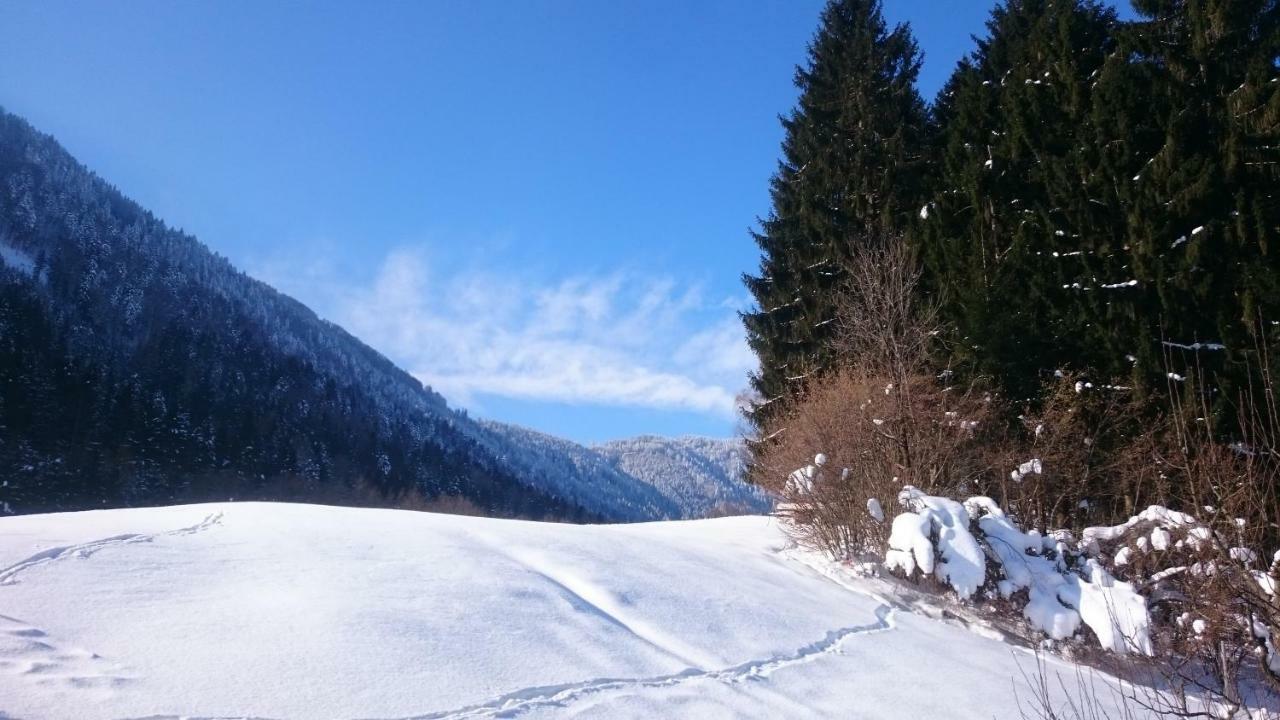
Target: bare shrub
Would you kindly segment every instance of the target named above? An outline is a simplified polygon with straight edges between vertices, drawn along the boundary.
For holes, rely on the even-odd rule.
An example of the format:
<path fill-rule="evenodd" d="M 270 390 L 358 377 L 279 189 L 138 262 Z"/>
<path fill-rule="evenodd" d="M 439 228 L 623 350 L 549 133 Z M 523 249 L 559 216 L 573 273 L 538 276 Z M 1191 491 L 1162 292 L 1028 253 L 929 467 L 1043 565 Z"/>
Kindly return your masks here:
<path fill-rule="evenodd" d="M 709 519 L 716 518 L 732 517 L 759 514 L 759 508 L 745 503 L 730 501 L 719 501 L 708 510 L 701 517 Z"/>
<path fill-rule="evenodd" d="M 764 433 L 768 439 L 754 446 L 753 480 L 784 498 L 796 540 L 841 558 L 882 550 L 889 531 L 883 514 L 904 485 L 914 485 L 931 492 L 968 491 L 991 469 L 990 440 L 999 430 L 992 397 L 974 385 L 947 385 L 948 372 L 937 373 L 930 360 L 936 311 L 916 301 L 919 272 L 915 258 L 900 237 L 871 240 L 853 252 L 846 268 L 848 280 L 838 300 L 838 353 L 843 366 L 811 381 L 805 391 Z M 814 462 L 817 453 L 823 454 L 825 463 Z"/>
<path fill-rule="evenodd" d="M 1018 700 L 1021 718 L 1043 720 L 1153 720 L 1162 716 L 1158 711 L 1151 709 L 1150 704 L 1136 701 L 1139 696 L 1149 699 L 1159 696 L 1154 690 L 1144 687 L 1139 691 L 1139 685 L 1123 680 L 1109 681 L 1102 678 L 1095 669 L 1076 664 L 1072 677 L 1068 678 L 1057 672 L 1051 671 L 1042 654 L 1038 651 L 1034 654 L 1035 666 L 1030 671 L 1020 664 L 1019 668 L 1027 690 L 1025 694 L 1015 691 Z"/>
<path fill-rule="evenodd" d="M 939 328 L 937 304 L 921 303 L 919 299 L 920 265 L 915 254 L 901 236 L 889 236 L 882 238 L 862 238 L 862 244 L 852 251 L 844 267 L 846 279 L 836 300 L 836 334 L 835 349 L 845 366 L 884 376 L 893 381 L 924 374 L 929 370 Z"/>
<path fill-rule="evenodd" d="M 1041 720 L 1159 720 L 1163 718 L 1196 718 L 1230 720 L 1276 720 L 1274 703 L 1255 695 L 1246 703 L 1224 705 L 1214 693 L 1205 693 L 1201 684 L 1178 679 L 1169 673 L 1168 664 L 1178 659 L 1139 659 L 1128 657 L 1118 668 L 1113 665 L 1110 678 L 1089 666 L 1077 663 L 1067 675 L 1051 668 L 1037 651 L 1033 670 L 1020 667 L 1026 691 L 1016 692 L 1021 718 Z"/>
<path fill-rule="evenodd" d="M 1208 393 L 1189 390 L 1169 393 L 1174 411 L 1171 433 L 1161 461 L 1181 504 L 1195 512 L 1204 526 L 1167 551 L 1160 606 L 1168 621 L 1170 647 L 1179 656 L 1199 659 L 1212 675 L 1211 691 L 1220 705 L 1235 708 L 1246 702 L 1249 675 L 1260 674 L 1280 693 L 1280 659 L 1275 643 L 1280 642 L 1280 515 L 1280 463 L 1276 400 L 1270 373 L 1261 374 L 1262 387 L 1243 392 L 1235 405 L 1239 426 L 1233 433 L 1220 432 L 1210 411 Z M 1195 668 L 1191 677 L 1204 686 Z M 1178 680 L 1188 680 L 1186 672 L 1179 672 Z M 1275 661 L 1266 662 L 1270 652 Z"/>
<path fill-rule="evenodd" d="M 1156 440 L 1165 423 L 1158 412 L 1149 411 L 1127 388 L 1113 384 L 1095 384 L 1073 374 L 1060 372 L 1054 381 L 1045 386 L 1038 408 L 1027 408 L 1020 417 L 1023 434 L 1016 465 L 999 480 L 993 492 L 1028 527 L 1077 530 L 1088 525 L 1108 524 L 1133 515 L 1143 501 L 1165 503 L 1160 487 L 1161 471 L 1156 458 Z"/>
<path fill-rule="evenodd" d="M 1170 382 L 1168 414 L 1127 451 L 1140 462 L 1116 465 L 1113 476 L 1123 493 L 1181 510 L 1164 517 L 1152 512 L 1129 520 L 1094 551 L 1116 577 L 1137 584 L 1148 600 L 1156 652 L 1153 658 L 1130 661 L 1129 672 L 1143 674 L 1159 692 L 1139 687 L 1127 697 L 1131 706 L 1163 716 L 1235 718 L 1280 717 L 1280 657 L 1275 643 L 1280 636 L 1280 558 L 1277 530 L 1280 526 L 1280 457 L 1277 453 L 1277 408 L 1270 373 L 1262 372 L 1258 385 L 1241 393 L 1227 415 L 1236 418 L 1238 428 L 1220 428 L 1204 378 Z"/>
<path fill-rule="evenodd" d="M 442 495 L 428 500 L 420 494 L 413 498 L 413 502 L 401 502 L 395 506 L 401 509 L 416 510 L 426 512 L 477 517 L 489 517 L 493 515 L 466 497 L 458 495 Z"/>
<path fill-rule="evenodd" d="M 889 531 L 885 518 L 867 505 L 873 498 L 886 514 L 905 483 L 935 491 L 955 490 L 966 486 L 988 467 L 974 460 L 984 456 L 983 439 L 991 403 L 971 393 L 948 392 L 932 378 L 910 378 L 904 383 L 889 383 L 883 378 L 845 369 L 814 382 L 807 393 L 779 422 L 787 429 L 757 455 L 755 471 L 766 486 L 786 501 L 798 540 L 841 558 L 882 549 Z M 797 469 L 811 474 L 806 483 L 789 482 Z M 905 386 L 910 387 L 911 404 L 905 404 L 895 395 Z M 816 451 L 825 455 L 822 465 L 814 463 Z"/>

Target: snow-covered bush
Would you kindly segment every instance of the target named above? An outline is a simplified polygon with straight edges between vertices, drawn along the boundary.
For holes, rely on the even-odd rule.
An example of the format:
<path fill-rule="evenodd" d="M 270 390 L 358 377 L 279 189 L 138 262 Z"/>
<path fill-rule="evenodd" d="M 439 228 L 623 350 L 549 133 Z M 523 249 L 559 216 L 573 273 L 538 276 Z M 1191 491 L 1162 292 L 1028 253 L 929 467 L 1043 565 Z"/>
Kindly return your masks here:
<path fill-rule="evenodd" d="M 985 589 L 987 596 L 1017 601 L 1028 624 L 1056 641 L 1074 637 L 1082 626 L 1089 628 L 1103 648 L 1118 653 L 1134 651 L 1149 655 L 1152 651 L 1146 602 L 1131 584 L 1116 579 L 1101 564 L 1073 549 L 1070 536 L 1062 532 L 1049 535 L 1023 531 L 991 498 L 978 496 L 961 503 L 947 498 L 928 495 L 909 485 L 899 495 L 899 503 L 907 510 L 894 518 L 884 566 L 911 578 L 917 569 L 951 588 L 962 601 L 972 598 Z"/>
<path fill-rule="evenodd" d="M 1241 668 L 1255 660 L 1258 669 L 1274 683 L 1280 676 L 1280 653 L 1275 640 L 1280 636 L 1280 550 L 1264 562 L 1258 549 L 1239 544 L 1262 535 L 1248 532 L 1250 520 L 1233 517 L 1226 523 L 1218 507 L 1202 507 L 1204 519 L 1158 506 L 1152 506 L 1117 525 L 1086 528 L 1080 544 L 1096 564 L 1108 563 L 1114 573 L 1143 588 L 1166 650 L 1180 657 L 1200 660 L 1217 682 L 1218 702 L 1228 706 L 1242 702 L 1238 685 Z M 1202 683 L 1193 676 L 1180 679 Z"/>
<path fill-rule="evenodd" d="M 917 568 L 923 573 L 933 575 L 941 582 L 950 585 L 963 600 L 971 596 L 985 583 L 986 569 L 983 549 L 970 531 L 970 518 L 965 506 L 946 498 L 927 495 L 908 485 L 899 495 L 899 503 L 910 509 L 894 518 L 885 558 L 885 566 L 911 576 Z"/>
<path fill-rule="evenodd" d="M 1104 651 L 1148 658 L 1160 682 L 1181 690 L 1173 696 L 1186 703 L 1190 692 L 1212 705 L 1220 717 L 1234 717 L 1251 707 L 1241 688 L 1246 665 L 1275 680 L 1280 671 L 1280 551 L 1264 556 L 1258 549 L 1235 543 L 1247 536 L 1248 521 L 1240 517 L 1222 525 L 1218 508 L 1204 507 L 1208 521 L 1155 504 L 1115 525 L 1084 527 L 1077 540 L 1068 530 L 1045 533 L 1023 528 L 990 497 L 974 496 L 963 502 L 926 494 L 908 485 L 897 497 L 902 511 L 894 519 L 883 562 L 886 568 L 907 578 L 928 577 L 963 601 L 973 602 L 995 614 L 1014 610 L 1028 629 L 1053 641 L 1083 642 L 1090 634 Z"/>
<path fill-rule="evenodd" d="M 1053 399 L 1019 416 L 1025 433 L 996 432 L 1001 410 L 989 407 L 976 428 L 969 421 L 982 407 L 937 404 L 976 398 L 974 393 L 930 395 L 929 386 L 893 383 L 851 371 L 837 384 L 834 377 L 815 382 L 799 410 L 822 409 L 814 415 L 792 414 L 774 447 L 789 462 L 776 477 L 811 466 L 801 501 L 813 510 L 791 515 L 797 538 L 838 558 L 878 549 L 888 570 L 946 589 L 1011 632 L 1042 639 L 1076 652 L 1092 647 L 1142 662 L 1163 684 L 1193 688 L 1221 708 L 1243 708 L 1241 677 L 1265 677 L 1280 691 L 1280 556 L 1280 444 L 1272 433 L 1248 429 L 1229 442 L 1212 425 L 1213 414 L 1203 405 L 1160 412 L 1141 408 L 1116 385 L 1079 383 L 1065 374 Z M 930 432 L 951 431 L 950 442 L 929 443 Z M 825 453 L 825 465 L 811 462 L 815 448 Z M 942 418 L 931 424 L 918 421 L 931 413 Z"/>

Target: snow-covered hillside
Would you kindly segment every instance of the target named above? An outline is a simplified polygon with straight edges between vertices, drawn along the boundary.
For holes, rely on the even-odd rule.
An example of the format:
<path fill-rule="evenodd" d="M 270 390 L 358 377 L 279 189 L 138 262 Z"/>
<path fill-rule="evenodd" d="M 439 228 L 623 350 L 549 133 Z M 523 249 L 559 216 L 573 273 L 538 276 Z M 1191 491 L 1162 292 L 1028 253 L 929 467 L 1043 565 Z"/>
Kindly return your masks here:
<path fill-rule="evenodd" d="M 1022 650 L 895 607 L 856 581 L 828 579 L 821 565 L 787 550 L 775 520 L 763 517 L 606 526 L 572 526 L 382 510 L 243 503 L 0 518 L 0 718 L 206 718 L 719 717 L 964 718 L 1019 717 L 1015 689 L 1035 661 Z M 1073 672 L 1050 660 L 1052 671 Z"/>
<path fill-rule="evenodd" d="M 532 486 L 549 495 L 586 508 L 602 517 L 617 521 L 639 521 L 678 518 L 683 516 L 682 510 L 673 498 L 648 484 L 618 469 L 607 459 L 591 449 L 568 440 L 519 426 L 494 422 L 480 422 L 480 428 L 488 434 L 477 435 L 498 459 Z"/>
<path fill-rule="evenodd" d="M 772 506 L 767 494 L 742 480 L 746 459 L 742 441 L 689 436 L 677 438 L 642 436 L 589 447 L 520 426 L 483 420 L 479 425 L 487 435 L 476 435 L 491 453 L 538 490 L 612 520 L 626 521 L 699 518 L 720 515 L 765 512 Z"/>
<path fill-rule="evenodd" d="M 592 448 L 606 457 L 620 470 L 653 486 L 665 496 L 671 498 L 681 507 L 686 518 L 746 512 L 764 512 L 770 507 L 770 500 L 760 489 L 743 481 L 746 464 L 746 449 L 742 441 L 737 439 L 717 439 L 693 436 L 674 438 L 654 436 L 642 436 L 603 444 Z"/>

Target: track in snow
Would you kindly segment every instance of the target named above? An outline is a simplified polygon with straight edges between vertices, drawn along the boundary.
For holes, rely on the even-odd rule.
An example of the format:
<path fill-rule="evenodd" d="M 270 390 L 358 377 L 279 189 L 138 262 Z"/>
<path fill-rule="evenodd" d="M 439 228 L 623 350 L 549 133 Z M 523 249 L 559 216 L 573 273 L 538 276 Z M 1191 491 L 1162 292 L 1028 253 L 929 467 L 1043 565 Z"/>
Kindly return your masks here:
<path fill-rule="evenodd" d="M 159 537 L 195 534 L 219 523 L 223 514 L 219 512 L 208 515 L 195 525 L 155 534 L 125 534 L 73 545 L 48 548 L 25 559 L 0 570 L 0 585 L 15 584 L 17 575 L 30 569 L 70 557 L 86 558 L 104 549 L 129 544 L 150 542 Z"/>
<path fill-rule="evenodd" d="M 561 707 L 586 696 L 602 692 L 641 688 L 664 688 L 702 681 L 715 682 L 732 685 L 766 678 L 778 670 L 808 663 L 829 655 L 838 654 L 844 642 L 856 636 L 888 631 L 894 628 L 894 608 L 882 603 L 875 611 L 876 622 L 829 632 L 825 638 L 800 649 L 790 655 L 751 661 L 720 670 L 704 670 L 690 669 L 676 674 L 646 678 L 618 679 L 606 678 L 566 685 L 529 688 L 513 692 L 480 704 L 452 710 L 401 718 L 396 720 L 462 720 L 468 718 L 514 717 L 539 707 Z"/>
<path fill-rule="evenodd" d="M 133 681 L 115 663 L 88 650 L 68 645 L 56 639 L 44 630 L 17 618 L 0 613 L 0 673 L 18 675 L 39 686 L 60 686 L 70 688 L 111 688 L 123 686 Z M 73 545 L 49 548 L 0 570 L 0 585 L 12 585 L 18 583 L 17 576 L 24 571 L 71 557 L 86 558 L 104 549 L 135 543 L 150 542 L 157 537 L 194 534 L 218 523 L 222 513 L 216 513 L 191 526 L 156 534 L 125 534 Z"/>
<path fill-rule="evenodd" d="M 648 688 L 665 688 L 698 682 L 713 682 L 731 685 L 763 679 L 782 669 L 812 662 L 826 656 L 840 654 L 843 643 L 853 637 L 887 631 L 895 627 L 893 607 L 882 603 L 875 609 L 876 621 L 865 625 L 849 627 L 830 632 L 821 640 L 801 648 L 789 655 L 749 661 L 732 667 L 716 670 L 703 670 L 691 668 L 676 674 L 643 678 L 602 678 L 569 684 L 533 687 L 513 691 L 484 702 L 455 709 L 402 717 L 393 720 L 463 720 L 475 718 L 512 718 L 543 707 L 564 707 L 584 697 L 608 691 Z M 197 716 L 184 714 L 149 716 L 132 720 L 269 720 L 265 718 L 238 716 Z"/>

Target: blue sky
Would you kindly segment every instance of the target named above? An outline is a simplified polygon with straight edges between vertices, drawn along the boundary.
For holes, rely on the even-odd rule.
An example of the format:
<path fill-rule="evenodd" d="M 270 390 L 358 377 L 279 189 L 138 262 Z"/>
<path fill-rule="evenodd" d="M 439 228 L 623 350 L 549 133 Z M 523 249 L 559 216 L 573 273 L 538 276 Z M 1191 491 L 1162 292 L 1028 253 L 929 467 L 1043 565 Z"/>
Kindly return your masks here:
<path fill-rule="evenodd" d="M 646 433 L 728 436 L 737 426 L 733 402 L 754 363 L 734 314 L 749 301 L 738 279 L 759 263 L 748 229 L 768 208 L 767 186 L 782 135 L 776 118 L 794 104 L 793 67 L 802 61 L 822 4 L 817 0 L 608 0 L 303 3 L 299 2 L 132 0 L 127 3 L 9 0 L 0 4 L 0 104 L 56 137 L 87 165 L 159 216 L 345 327 L 469 411 L 589 442 Z M 891 21 L 909 21 L 926 55 L 920 86 L 930 98 L 982 27 L 989 3 L 885 1 Z"/>

